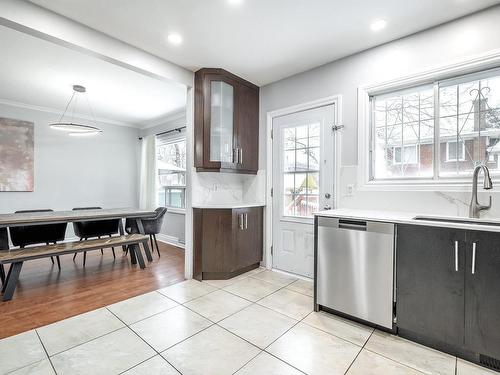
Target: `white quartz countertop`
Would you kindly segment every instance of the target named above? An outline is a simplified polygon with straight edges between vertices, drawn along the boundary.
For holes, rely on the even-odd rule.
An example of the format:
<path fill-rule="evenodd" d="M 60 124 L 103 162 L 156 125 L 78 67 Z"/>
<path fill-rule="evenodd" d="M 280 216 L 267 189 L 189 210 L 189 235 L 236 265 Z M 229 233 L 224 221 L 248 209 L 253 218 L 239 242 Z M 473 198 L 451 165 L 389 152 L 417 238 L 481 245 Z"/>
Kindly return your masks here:
<path fill-rule="evenodd" d="M 334 217 L 347 219 L 386 222 L 400 224 L 407 224 L 431 226 L 453 228 L 470 230 L 487 231 L 500 232 L 500 218 L 483 218 L 477 219 L 465 217 L 449 216 L 415 213 L 409 212 L 374 210 L 365 210 L 357 209 L 341 208 L 332 210 L 322 211 L 315 214 L 316 216 L 327 217 Z M 430 218 L 434 218 L 456 220 L 466 220 L 470 223 L 460 223 L 447 221 L 415 220 L 416 216 L 424 216 Z M 499 225 L 486 225 L 485 222 Z"/>
<path fill-rule="evenodd" d="M 257 207 L 261 207 L 265 206 L 265 203 L 251 202 L 247 203 L 226 203 L 218 204 L 220 203 L 215 204 L 211 203 L 193 204 L 192 206 L 193 208 L 210 209 L 223 209 L 242 208 Z"/>

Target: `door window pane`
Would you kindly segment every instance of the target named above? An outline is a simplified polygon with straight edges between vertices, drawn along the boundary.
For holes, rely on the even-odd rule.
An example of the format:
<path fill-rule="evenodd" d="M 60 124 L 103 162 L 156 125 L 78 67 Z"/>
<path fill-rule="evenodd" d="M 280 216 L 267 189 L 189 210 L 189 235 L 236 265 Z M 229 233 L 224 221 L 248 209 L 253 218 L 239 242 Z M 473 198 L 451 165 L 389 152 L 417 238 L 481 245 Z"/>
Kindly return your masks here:
<path fill-rule="evenodd" d="M 165 207 L 185 208 L 186 171 L 186 142 L 185 138 L 179 139 L 180 138 L 173 139 L 166 136 L 158 136 L 156 150 L 157 157 L 158 193 L 158 204 Z"/>
<path fill-rule="evenodd" d="M 284 129 L 282 141 L 283 149 L 283 169 L 284 173 L 283 182 L 283 201 L 284 205 L 283 212 L 283 216 L 310 217 L 319 209 L 319 172 L 320 150 L 319 146 L 320 124 L 316 123 L 313 124 L 306 124 Z"/>

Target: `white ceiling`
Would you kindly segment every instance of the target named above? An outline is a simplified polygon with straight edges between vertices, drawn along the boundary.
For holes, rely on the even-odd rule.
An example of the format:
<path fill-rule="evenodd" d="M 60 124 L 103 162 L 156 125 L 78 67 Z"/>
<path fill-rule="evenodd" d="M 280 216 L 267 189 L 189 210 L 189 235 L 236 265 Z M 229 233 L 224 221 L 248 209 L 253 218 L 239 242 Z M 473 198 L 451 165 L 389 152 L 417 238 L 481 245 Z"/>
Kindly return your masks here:
<path fill-rule="evenodd" d="M 186 88 L 181 85 L 170 84 L 132 71 L 84 54 L 8 28 L 0 26 L 0 42 L 2 46 L 8 46 L 0 56 L 0 102 L 15 102 L 43 108 L 47 110 L 63 111 L 72 93 L 72 84 L 86 85 L 88 98 L 96 118 L 112 123 L 142 127 L 154 124 L 184 108 L 186 103 Z M 83 96 L 75 112 L 91 117 Z"/>
<path fill-rule="evenodd" d="M 260 85 L 269 83 L 328 62 L 471 13 L 499 3 L 499 0 L 242 0 L 240 5 L 231 5 L 229 0 L 30 0 L 33 2 L 163 58 L 192 70 L 202 67 L 223 67 Z M 378 17 L 387 20 L 387 28 L 377 33 L 370 31 L 370 22 Z M 179 32 L 185 41 L 179 46 L 171 46 L 165 39 L 170 32 Z"/>

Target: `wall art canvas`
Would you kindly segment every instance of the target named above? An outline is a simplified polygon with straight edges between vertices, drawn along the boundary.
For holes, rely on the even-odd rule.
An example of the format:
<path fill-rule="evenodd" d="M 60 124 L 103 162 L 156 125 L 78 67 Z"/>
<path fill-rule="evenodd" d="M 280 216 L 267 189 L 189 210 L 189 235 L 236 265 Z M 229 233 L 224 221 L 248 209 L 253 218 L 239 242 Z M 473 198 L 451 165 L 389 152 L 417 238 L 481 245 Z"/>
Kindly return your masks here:
<path fill-rule="evenodd" d="M 34 191 L 34 123 L 25 121 L 0 117 L 0 192 L 13 191 Z"/>

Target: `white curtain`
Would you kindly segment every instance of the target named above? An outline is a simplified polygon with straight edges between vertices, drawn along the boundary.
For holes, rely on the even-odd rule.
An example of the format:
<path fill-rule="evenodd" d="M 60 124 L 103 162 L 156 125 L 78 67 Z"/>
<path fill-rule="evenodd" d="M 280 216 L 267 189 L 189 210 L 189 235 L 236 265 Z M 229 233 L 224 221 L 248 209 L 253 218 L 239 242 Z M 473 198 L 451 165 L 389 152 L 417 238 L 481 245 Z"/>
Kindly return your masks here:
<path fill-rule="evenodd" d="M 156 153 L 156 135 L 151 135 L 142 138 L 140 177 L 140 186 L 139 193 L 140 191 L 139 204 L 140 208 L 150 210 L 155 209 L 157 205 L 157 176 Z"/>

